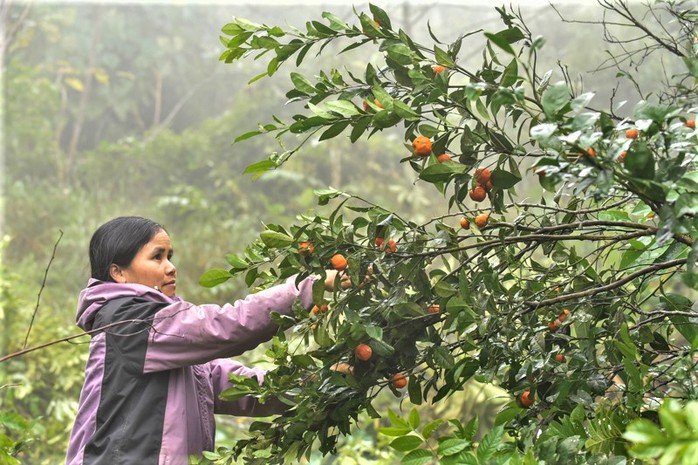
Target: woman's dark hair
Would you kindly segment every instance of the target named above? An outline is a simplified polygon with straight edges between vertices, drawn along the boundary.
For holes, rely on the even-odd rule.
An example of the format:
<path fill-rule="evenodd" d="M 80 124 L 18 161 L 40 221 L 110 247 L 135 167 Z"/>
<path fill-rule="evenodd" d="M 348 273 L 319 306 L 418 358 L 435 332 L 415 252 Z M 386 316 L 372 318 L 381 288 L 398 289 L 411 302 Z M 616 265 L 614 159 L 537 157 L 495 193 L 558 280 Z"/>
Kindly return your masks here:
<path fill-rule="evenodd" d="M 150 219 L 130 216 L 132 217 L 119 217 L 111 220 L 99 227 L 92 236 L 89 248 L 89 253 L 91 268 L 91 277 L 103 281 L 114 281 L 110 274 L 110 265 L 115 264 L 121 267 L 128 267 L 139 250 L 146 244 L 160 231 L 166 230 L 160 225 Z"/>

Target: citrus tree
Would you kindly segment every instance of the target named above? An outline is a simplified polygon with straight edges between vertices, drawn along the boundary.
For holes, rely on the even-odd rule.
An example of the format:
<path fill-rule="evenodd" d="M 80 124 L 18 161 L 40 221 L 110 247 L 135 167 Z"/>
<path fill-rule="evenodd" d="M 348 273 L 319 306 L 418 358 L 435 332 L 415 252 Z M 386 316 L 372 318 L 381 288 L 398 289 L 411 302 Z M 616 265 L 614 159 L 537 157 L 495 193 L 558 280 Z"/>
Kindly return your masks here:
<path fill-rule="evenodd" d="M 442 194 L 447 212 L 420 224 L 354 194 L 330 188 L 316 192 L 329 214 L 302 216 L 295 225 L 270 224 L 242 253 L 228 255 L 229 269 L 212 269 L 201 277 L 202 285 L 213 286 L 242 273 L 249 287 L 264 287 L 297 273 L 299 279 L 334 268 L 349 274 L 355 286 L 326 296 L 318 280 L 313 310 L 296 307 L 294 318 L 275 315 L 281 328 L 266 354 L 274 366 L 261 387 L 253 380 L 234 376 L 227 400 L 246 395 L 288 398 L 289 412 L 271 420 L 255 422 L 235 447 L 205 454 L 204 462 L 229 463 L 242 456 L 248 464 L 295 462 L 314 451 L 330 455 L 363 413 L 375 418 L 387 416 L 392 424 L 380 430 L 408 464 L 561 463 L 625 463 L 660 457 L 663 463 L 689 463 L 698 449 L 698 429 L 692 401 L 698 396 L 695 352 L 698 342 L 694 305 L 698 190 L 696 131 L 696 12 L 679 2 L 659 1 L 635 11 L 624 1 L 602 1 L 606 38 L 623 46 L 610 61 L 633 69 L 653 54 L 665 55 L 660 89 L 619 110 L 617 101 L 604 105 L 563 70 L 538 69 L 544 38 L 534 36 L 519 13 L 501 7 L 502 30 L 485 32 L 481 66 L 466 66 L 458 60 L 462 48 L 476 39 L 471 32 L 449 43 L 420 44 L 391 22 L 388 13 L 373 4 L 350 25 L 328 11 L 301 30 L 262 25 L 239 17 L 223 27 L 224 61 L 267 59 L 267 69 L 251 81 L 273 75 L 283 66 L 296 66 L 340 40 L 343 53 L 362 47 L 380 52 L 382 60 L 359 69 L 320 70 L 313 77 L 291 70 L 288 99 L 303 106 L 290 122 L 277 118 L 236 140 L 272 133 L 283 149 L 246 168 L 254 176 L 279 168 L 310 140 L 321 142 L 342 135 L 351 143 L 383 130 L 401 128 L 405 158 L 418 180 Z M 455 419 L 423 422 L 416 410 L 403 416 L 373 407 L 379 393 L 388 391 L 416 405 L 449 401 L 471 379 L 494 384 L 509 393 L 509 402 L 499 411 L 493 428 L 479 436 L 477 418 L 464 425 Z M 610 32 L 613 26 L 636 31 L 628 40 Z"/>

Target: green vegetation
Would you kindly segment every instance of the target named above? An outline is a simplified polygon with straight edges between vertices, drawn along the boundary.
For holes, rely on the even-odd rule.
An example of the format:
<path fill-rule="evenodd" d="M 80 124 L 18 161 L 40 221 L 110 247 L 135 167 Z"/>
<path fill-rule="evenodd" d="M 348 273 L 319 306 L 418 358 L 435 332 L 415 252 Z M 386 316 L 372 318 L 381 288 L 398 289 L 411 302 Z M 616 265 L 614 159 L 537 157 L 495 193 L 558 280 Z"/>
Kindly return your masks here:
<path fill-rule="evenodd" d="M 551 7 L 531 15 L 500 9 L 409 5 L 388 14 L 376 6 L 354 12 L 347 5 L 319 18 L 314 7 L 296 7 L 288 19 L 274 7 L 192 7 L 89 5 L 11 5 L 4 45 L 4 242 L 0 272 L 0 356 L 76 334 L 73 318 L 77 294 L 87 280 L 86 246 L 93 229 L 114 215 L 137 214 L 157 219 L 173 234 L 182 295 L 195 302 L 231 300 L 294 273 L 322 272 L 336 253 L 345 254 L 353 281 L 362 283 L 370 265 L 374 273 L 369 285 L 333 295 L 328 313 L 315 315 L 299 308 L 296 321 L 279 321 L 288 331 L 246 358 L 274 369 L 263 389 L 243 379 L 227 395 L 294 393 L 298 402 L 290 415 L 267 420 L 219 418 L 219 450 L 192 462 L 210 463 L 300 461 L 315 463 L 513 463 L 680 463 L 695 450 L 695 309 L 695 132 L 684 124 L 695 117 L 694 12 L 681 12 L 681 2 L 658 2 L 652 7 L 664 30 L 639 5 L 630 12 L 663 35 L 655 37 L 614 28 L 622 2 L 563 9 L 563 15 L 593 23 L 563 22 Z M 83 336 L 0 363 L 0 463 L 52 464 L 61 462 L 77 403 L 89 338 Z M 475 168 L 490 168 L 492 185 L 484 201 L 471 201 Z M 640 37 L 622 47 L 601 43 L 605 8 L 609 38 Z M 433 142 L 429 156 L 414 156 L 411 143 L 420 134 Z M 357 363 L 352 352 L 358 343 L 371 345 L 372 359 Z M 329 368 L 340 360 L 354 365 L 354 374 L 339 374 Z M 389 381 L 396 372 L 407 374 L 408 386 L 398 389 Z M 313 241 L 315 254 L 306 257 L 297 250 L 300 241 Z M 475 216 L 489 213 L 488 227 L 477 228 Z M 533 403 L 526 409 L 519 396 L 528 390 Z M 577 72 L 608 68 L 579 80 Z M 470 230 L 460 228 L 461 217 L 470 219 Z M 640 131 L 634 140 L 624 132 L 633 127 Z M 451 161 L 438 163 L 440 153 L 450 153 Z M 225 23 L 221 46 L 215 34 Z"/>

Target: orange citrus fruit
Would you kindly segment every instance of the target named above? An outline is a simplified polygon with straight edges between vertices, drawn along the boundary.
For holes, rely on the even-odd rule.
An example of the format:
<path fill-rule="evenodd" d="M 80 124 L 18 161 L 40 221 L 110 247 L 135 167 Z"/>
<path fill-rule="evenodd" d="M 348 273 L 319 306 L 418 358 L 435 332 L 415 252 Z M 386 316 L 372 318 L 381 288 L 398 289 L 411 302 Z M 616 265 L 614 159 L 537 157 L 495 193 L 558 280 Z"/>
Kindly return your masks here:
<path fill-rule="evenodd" d="M 623 163 L 627 155 L 627 151 L 622 151 L 619 156 L 618 159 L 619 162 L 622 163 Z"/>
<path fill-rule="evenodd" d="M 413 153 L 418 156 L 427 156 L 431 153 L 432 147 L 432 141 L 427 137 L 423 136 L 419 136 L 414 139 L 412 143 L 413 149 Z"/>
<path fill-rule="evenodd" d="M 440 311 L 440 306 L 438 305 L 433 305 L 429 307 L 428 306 L 427 311 L 429 313 L 439 313 Z"/>
<path fill-rule="evenodd" d="M 568 315 L 570 315 L 571 312 L 567 309 L 563 309 L 563 312 L 558 316 L 558 320 L 563 323 L 566 319 Z"/>
<path fill-rule="evenodd" d="M 491 178 L 491 171 L 487 168 L 477 168 L 474 173 L 474 177 L 477 183 L 483 186 L 487 185 Z"/>
<path fill-rule="evenodd" d="M 317 315 L 317 314 L 322 313 L 327 313 L 328 309 L 328 305 L 323 303 L 319 306 L 315 305 L 312 309 L 312 312 Z"/>
<path fill-rule="evenodd" d="M 481 229 L 485 228 L 487 226 L 489 219 L 489 215 L 485 213 L 482 213 L 476 217 L 474 221 L 477 227 Z"/>
<path fill-rule="evenodd" d="M 341 271 L 346 269 L 348 264 L 346 258 L 341 254 L 335 254 L 331 259 L 331 263 L 332 267 L 336 270 Z"/>
<path fill-rule="evenodd" d="M 442 65 L 436 65 L 432 67 L 434 74 L 439 74 L 443 73 L 446 69 L 446 67 Z"/>
<path fill-rule="evenodd" d="M 561 363 L 565 363 L 566 361 L 566 359 L 564 355 L 560 354 L 556 354 L 555 359 L 557 362 Z"/>
<path fill-rule="evenodd" d="M 460 219 L 460 225 L 462 229 L 469 229 L 470 227 L 470 221 L 466 218 L 464 217 Z"/>
<path fill-rule="evenodd" d="M 397 373 L 393 375 L 391 379 L 391 383 L 395 388 L 399 389 L 404 388 L 407 384 L 407 376 L 403 373 Z"/>
<path fill-rule="evenodd" d="M 639 132 L 636 128 L 632 128 L 627 130 L 626 130 L 625 134 L 626 138 L 631 139 L 635 139 L 639 136 Z"/>
<path fill-rule="evenodd" d="M 529 391 L 531 390 L 525 390 L 520 394 L 518 399 L 520 404 L 524 407 L 527 408 L 533 405 L 534 401 L 534 395 Z"/>
<path fill-rule="evenodd" d="M 591 147 L 587 149 L 586 153 L 589 157 L 594 158 L 597 156 L 596 150 Z"/>
<path fill-rule="evenodd" d="M 469 195 L 472 200 L 477 202 L 482 201 L 486 198 L 487 194 L 486 189 L 482 185 L 478 185 L 473 189 L 469 191 Z"/>
<path fill-rule="evenodd" d="M 451 156 L 445 153 L 443 153 L 437 157 L 437 161 L 440 163 L 443 163 L 451 160 L 452 158 Z"/>
<path fill-rule="evenodd" d="M 695 120 L 689 120 L 685 122 L 686 126 L 692 129 L 695 129 Z"/>
<path fill-rule="evenodd" d="M 380 247 L 387 253 L 394 253 L 397 249 L 397 245 L 395 240 L 390 239 L 385 246 L 386 247 Z"/>
<path fill-rule="evenodd" d="M 313 254 L 315 250 L 314 246 L 312 242 L 304 241 L 303 241 L 299 243 L 298 251 L 300 255 L 305 256 L 309 256 Z"/>
<path fill-rule="evenodd" d="M 368 344 L 361 344 L 357 345 L 354 351 L 357 358 L 363 361 L 367 361 L 371 358 L 373 353 L 372 349 Z"/>

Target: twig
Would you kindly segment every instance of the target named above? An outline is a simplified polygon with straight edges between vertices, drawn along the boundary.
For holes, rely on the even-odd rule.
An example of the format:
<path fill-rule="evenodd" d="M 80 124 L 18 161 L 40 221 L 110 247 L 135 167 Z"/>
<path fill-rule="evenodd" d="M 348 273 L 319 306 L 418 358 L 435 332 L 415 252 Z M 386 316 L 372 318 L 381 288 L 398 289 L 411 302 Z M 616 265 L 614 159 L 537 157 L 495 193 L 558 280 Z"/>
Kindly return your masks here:
<path fill-rule="evenodd" d="M 63 342 L 67 342 L 74 339 L 94 334 L 116 326 L 128 323 L 141 323 L 147 321 L 142 319 L 133 319 L 129 320 L 124 320 L 109 324 L 92 330 L 58 339 L 29 348 L 25 348 L 19 351 L 0 357 L 0 363 L 50 346 Z"/>
<path fill-rule="evenodd" d="M 522 312 L 519 316 L 541 307 L 552 305 L 574 299 L 590 296 L 615 289 L 622 286 L 638 277 L 664 269 L 679 266 L 686 264 L 687 259 L 679 259 L 655 264 L 631 274 L 619 280 L 610 283 L 606 285 L 589 289 L 582 291 L 540 301 L 534 301 L 524 302 L 525 306 L 529 307 L 528 310 Z"/>
<path fill-rule="evenodd" d="M 48 273 L 55 256 L 58 244 L 59 244 L 64 234 L 62 230 L 59 230 L 60 234 L 59 237 L 54 245 L 52 255 L 45 270 L 44 276 L 37 297 L 36 305 L 32 315 L 31 319 L 25 338 L 22 348 L 25 349 L 27 346 L 29 336 L 32 329 L 35 318 L 39 308 L 41 296 L 46 284 Z"/>

